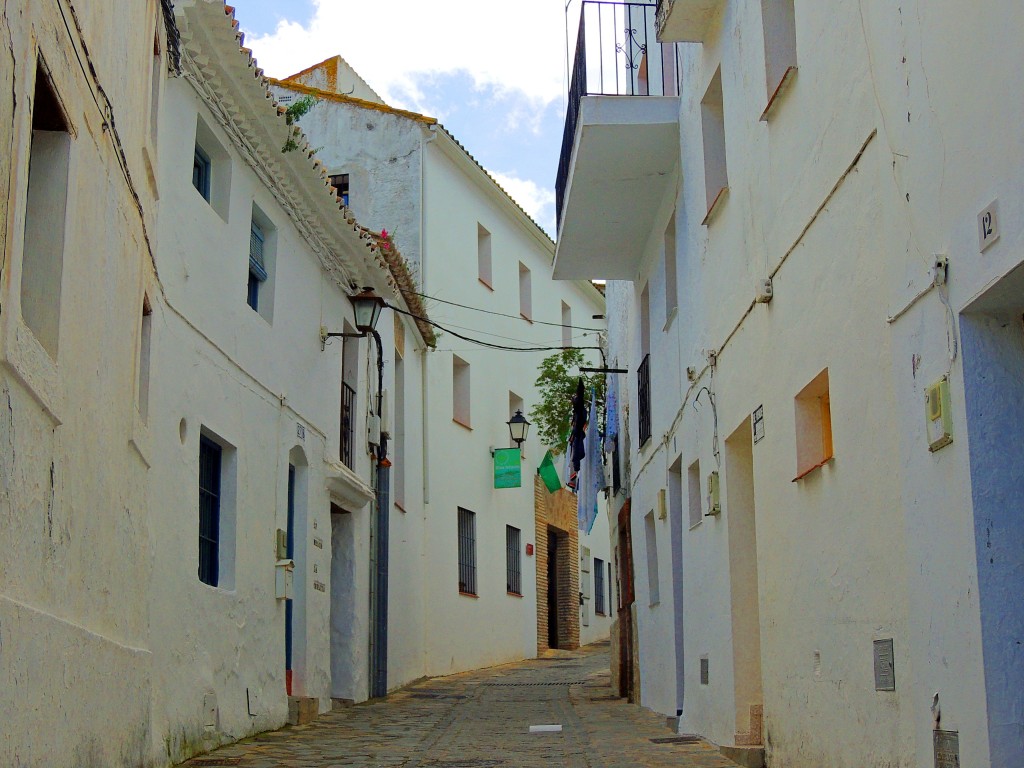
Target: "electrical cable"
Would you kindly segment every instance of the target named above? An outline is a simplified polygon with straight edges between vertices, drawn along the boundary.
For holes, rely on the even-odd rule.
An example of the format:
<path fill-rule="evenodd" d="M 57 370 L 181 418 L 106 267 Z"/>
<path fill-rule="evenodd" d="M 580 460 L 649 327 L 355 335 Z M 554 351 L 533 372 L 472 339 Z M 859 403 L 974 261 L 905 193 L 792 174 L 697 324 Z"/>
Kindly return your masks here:
<path fill-rule="evenodd" d="M 441 303 L 487 314 L 518 320 L 525 319 L 520 315 L 513 315 L 466 305 L 417 292 L 414 292 L 417 296 Z M 537 320 L 529 320 L 534 324 L 579 330 L 599 332 L 605 329 L 599 328 L 568 325 Z"/>
<path fill-rule="evenodd" d="M 426 323 L 462 340 L 485 347 L 506 351 L 521 352 L 550 351 L 560 351 L 568 349 L 591 350 L 597 350 L 604 356 L 603 349 L 599 346 L 550 346 L 516 347 L 492 343 L 460 334 L 428 318 L 417 315 L 393 305 L 387 303 L 388 307 L 397 312 Z"/>

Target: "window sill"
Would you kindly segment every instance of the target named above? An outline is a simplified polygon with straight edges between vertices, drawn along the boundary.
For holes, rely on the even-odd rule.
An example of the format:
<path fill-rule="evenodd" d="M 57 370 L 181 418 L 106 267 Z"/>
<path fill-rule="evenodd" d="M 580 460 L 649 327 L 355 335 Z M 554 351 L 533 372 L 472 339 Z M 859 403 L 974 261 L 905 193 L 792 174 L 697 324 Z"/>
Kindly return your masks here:
<path fill-rule="evenodd" d="M 664 333 L 668 332 L 672 326 L 678 314 L 678 306 L 672 308 L 662 329 Z"/>
<path fill-rule="evenodd" d="M 477 594 L 461 591 L 460 589 L 459 594 L 461 596 L 466 597 L 474 599 L 479 599 L 479 596 Z"/>
<path fill-rule="evenodd" d="M 516 597 L 517 598 L 522 599 L 523 595 L 520 593 L 509 591 L 507 591 L 507 595 L 512 597 Z"/>
<path fill-rule="evenodd" d="M 781 96 L 787 89 L 792 80 L 794 80 L 797 70 L 797 66 L 792 66 L 787 69 L 778 85 L 770 96 L 767 104 L 760 118 L 761 122 L 768 122 L 770 113 L 777 102 L 781 100 Z"/>
<path fill-rule="evenodd" d="M 521 312 L 520 314 L 521 318 L 527 321 L 528 323 L 533 324 L 533 319 L 525 314 Z"/>
<path fill-rule="evenodd" d="M 454 423 L 470 431 L 473 429 L 469 424 L 462 421 L 458 419 L 453 417 L 453 423 Z"/>
<path fill-rule="evenodd" d="M 699 527 L 702 523 L 703 521 L 703 517 L 695 523 L 691 523 L 688 530 L 692 531 Z"/>
<path fill-rule="evenodd" d="M 721 207 L 724 207 L 724 203 L 728 196 L 729 187 L 725 186 L 720 189 L 709 207 L 706 215 L 701 223 L 704 226 L 708 226 L 715 216 Z"/>
<path fill-rule="evenodd" d="M 608 615 L 607 614 L 601 611 L 595 611 L 595 615 L 598 616 L 605 617 Z"/>
<path fill-rule="evenodd" d="M 397 509 L 403 513 L 407 513 L 407 510 L 403 504 L 399 502 L 395 501 L 394 504 L 395 508 Z"/>
<path fill-rule="evenodd" d="M 792 482 L 798 482 L 828 464 L 834 462 L 834 456 L 829 456 L 818 463 L 798 473 L 796 477 L 793 478 Z"/>
<path fill-rule="evenodd" d="M 478 282 L 489 290 L 493 292 L 494 290 L 493 286 L 482 278 L 478 277 Z"/>
<path fill-rule="evenodd" d="M 62 399 L 60 395 L 60 380 L 57 363 L 49 354 L 36 337 L 32 330 L 18 317 L 8 314 L 8 322 L 4 332 L 5 337 L 4 344 L 5 349 L 1 359 L 6 367 L 44 411 L 48 416 L 53 427 L 59 426 L 64 422 L 60 415 Z"/>

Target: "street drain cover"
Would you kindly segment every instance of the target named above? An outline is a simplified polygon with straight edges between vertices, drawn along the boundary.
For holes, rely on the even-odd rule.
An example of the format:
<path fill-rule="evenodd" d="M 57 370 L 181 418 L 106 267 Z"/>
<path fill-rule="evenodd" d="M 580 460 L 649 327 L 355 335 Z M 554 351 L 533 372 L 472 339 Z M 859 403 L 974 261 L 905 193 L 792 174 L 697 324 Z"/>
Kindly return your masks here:
<path fill-rule="evenodd" d="M 492 687 L 528 687 L 559 686 L 583 685 L 586 681 L 570 680 L 564 681 L 542 682 L 492 682 L 483 684 Z"/>
<path fill-rule="evenodd" d="M 668 737 L 651 738 L 650 741 L 657 744 L 676 744 L 697 743 L 701 740 L 699 736 L 688 734 Z"/>
<path fill-rule="evenodd" d="M 613 695 L 606 695 L 604 696 L 590 697 L 590 702 L 615 701 L 620 701 L 621 697 Z"/>
<path fill-rule="evenodd" d="M 504 760 L 478 760 L 468 759 L 466 760 L 453 760 L 437 761 L 427 764 L 430 766 L 435 766 L 438 768 L 492 768 L 506 764 Z"/>
<path fill-rule="evenodd" d="M 189 768 L 208 767 L 213 767 L 236 766 L 241 765 L 241 758 L 226 758 L 196 758 L 188 762 L 187 765 Z"/>
<path fill-rule="evenodd" d="M 438 693 L 434 692 L 419 692 L 412 694 L 411 698 L 422 699 L 449 700 L 462 700 L 467 697 L 463 695 Z"/>

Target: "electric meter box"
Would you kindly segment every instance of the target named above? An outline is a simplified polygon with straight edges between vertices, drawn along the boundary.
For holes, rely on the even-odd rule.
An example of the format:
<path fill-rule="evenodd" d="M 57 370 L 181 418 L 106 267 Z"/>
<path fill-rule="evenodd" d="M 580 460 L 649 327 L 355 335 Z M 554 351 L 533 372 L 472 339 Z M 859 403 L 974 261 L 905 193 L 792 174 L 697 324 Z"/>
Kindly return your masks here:
<path fill-rule="evenodd" d="M 930 451 L 934 452 L 944 447 L 952 442 L 952 419 L 948 377 L 944 376 L 926 389 L 925 398 L 928 442 Z"/>

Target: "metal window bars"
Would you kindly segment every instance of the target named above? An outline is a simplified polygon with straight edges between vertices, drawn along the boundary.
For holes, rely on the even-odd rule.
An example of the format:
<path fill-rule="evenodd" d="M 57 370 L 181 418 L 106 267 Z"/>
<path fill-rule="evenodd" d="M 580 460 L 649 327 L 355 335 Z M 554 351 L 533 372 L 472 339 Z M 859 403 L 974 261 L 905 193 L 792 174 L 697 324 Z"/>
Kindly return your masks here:
<path fill-rule="evenodd" d="M 522 595 L 521 578 L 521 561 L 520 550 L 521 530 L 511 526 L 506 526 L 507 592 L 518 595 Z"/>
<path fill-rule="evenodd" d="M 459 568 L 459 591 L 464 594 L 477 595 L 476 538 L 475 513 L 459 507 L 458 512 L 458 546 Z"/>

